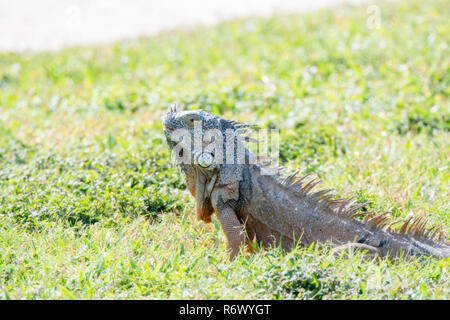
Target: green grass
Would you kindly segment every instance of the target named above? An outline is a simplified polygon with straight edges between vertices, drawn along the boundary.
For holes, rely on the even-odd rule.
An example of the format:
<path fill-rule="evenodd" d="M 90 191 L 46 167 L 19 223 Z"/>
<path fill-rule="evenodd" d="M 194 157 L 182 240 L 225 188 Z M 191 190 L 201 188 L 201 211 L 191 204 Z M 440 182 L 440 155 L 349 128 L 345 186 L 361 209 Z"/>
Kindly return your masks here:
<path fill-rule="evenodd" d="M 249 257 L 244 254 L 231 263 L 226 260 L 226 242 L 217 220 L 208 225 L 195 221 L 194 202 L 188 193 L 179 170 L 171 164 L 159 120 L 173 101 L 241 121 L 250 121 L 264 127 L 281 128 L 281 162 L 292 170 L 299 168 L 319 176 L 326 187 L 334 187 L 345 196 L 356 195 L 360 201 L 371 200 L 370 209 L 392 212 L 393 219 L 403 219 L 409 215 L 426 214 L 432 224 L 442 225 L 443 231 L 450 232 L 449 184 L 450 76 L 450 7 L 448 1 L 414 1 L 379 3 L 382 15 L 380 29 L 368 30 L 366 7 L 344 7 L 307 14 L 231 21 L 215 27 L 173 32 L 146 39 L 131 40 L 105 46 L 72 49 L 45 53 L 0 54 L 0 299 L 136 298 L 361 299 L 450 299 L 449 260 L 379 262 L 365 260 L 359 253 L 352 256 L 331 256 L 328 249 L 299 249 L 284 255 L 277 249 L 261 250 Z"/>

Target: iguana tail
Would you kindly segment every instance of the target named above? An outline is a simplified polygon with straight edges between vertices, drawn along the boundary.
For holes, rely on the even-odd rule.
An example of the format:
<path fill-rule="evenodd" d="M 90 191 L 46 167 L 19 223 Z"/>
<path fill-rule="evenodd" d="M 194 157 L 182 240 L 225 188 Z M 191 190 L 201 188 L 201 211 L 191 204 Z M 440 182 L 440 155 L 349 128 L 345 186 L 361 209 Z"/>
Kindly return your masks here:
<path fill-rule="evenodd" d="M 342 245 L 350 243 L 358 243 L 375 248 L 381 256 L 395 257 L 404 256 L 433 256 L 439 258 L 450 258 L 450 245 L 443 242 L 445 235 L 438 227 L 427 228 L 427 220 L 423 216 L 409 218 L 397 231 L 392 228 L 398 222 L 392 222 L 387 213 L 379 214 L 359 211 L 365 204 L 356 203 L 350 199 L 338 199 L 328 190 L 312 190 L 318 184 L 317 180 L 306 181 L 305 177 L 298 177 L 294 174 L 286 178 L 282 178 L 278 175 L 271 176 L 265 175 L 260 175 L 260 169 L 256 166 L 251 169 L 253 179 L 253 193 L 260 193 L 259 198 L 265 201 L 252 201 L 253 196 L 247 198 L 250 217 L 263 242 L 270 242 L 274 239 L 288 247 L 293 245 L 297 240 L 306 245 L 313 243 L 332 243 L 336 245 Z M 282 216 L 276 212 L 283 212 Z M 264 235 L 268 235 L 266 240 Z"/>

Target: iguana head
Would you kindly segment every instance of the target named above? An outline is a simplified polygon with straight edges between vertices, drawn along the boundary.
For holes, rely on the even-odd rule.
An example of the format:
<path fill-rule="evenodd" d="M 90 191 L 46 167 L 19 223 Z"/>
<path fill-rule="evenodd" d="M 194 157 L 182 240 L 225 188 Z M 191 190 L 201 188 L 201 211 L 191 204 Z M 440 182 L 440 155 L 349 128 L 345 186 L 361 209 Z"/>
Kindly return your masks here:
<path fill-rule="evenodd" d="M 163 126 L 168 145 L 172 150 L 172 156 L 181 166 L 186 175 L 187 185 L 193 195 L 196 199 L 196 204 L 197 218 L 206 222 L 211 222 L 211 216 L 213 212 L 213 208 L 211 202 L 211 192 L 222 171 L 219 164 L 215 161 L 217 153 L 213 150 L 208 149 L 208 142 L 205 136 L 209 130 L 215 131 L 216 135 L 223 136 L 224 129 L 230 126 L 229 122 L 218 117 L 207 113 L 201 110 L 187 111 L 177 111 L 176 108 L 172 108 L 163 119 Z"/>
<path fill-rule="evenodd" d="M 203 168 L 209 168 L 213 162 L 216 166 L 224 162 L 225 148 L 225 142 L 231 138 L 236 138 L 239 134 L 241 129 L 250 126 L 233 121 L 229 121 L 201 110 L 179 111 L 172 107 L 163 120 L 163 126 L 168 145 L 179 159 L 183 158 L 183 161 L 192 161 L 188 163 L 194 165 L 199 165 Z M 189 157 L 185 156 L 189 153 Z"/>
<path fill-rule="evenodd" d="M 202 110 L 178 111 L 177 112 L 176 107 L 171 109 L 163 119 L 164 132 L 168 141 L 169 145 L 174 142 L 178 142 L 178 139 L 175 140 L 174 133 L 183 131 L 187 134 L 191 134 L 193 137 L 194 129 L 200 128 L 202 131 L 206 129 L 221 129 L 219 124 L 222 119 L 216 116 L 207 113 Z"/>
<path fill-rule="evenodd" d="M 213 189 L 225 201 L 232 199 L 236 201 L 239 199 L 239 183 L 242 179 L 243 166 L 237 161 L 238 155 L 246 154 L 248 159 L 248 151 L 240 140 L 241 134 L 249 125 L 227 120 L 200 110 L 188 111 L 178 111 L 173 107 L 163 119 L 164 132 L 169 146 L 172 150 L 172 155 L 179 164 L 186 175 L 187 184 L 196 199 L 197 218 L 210 223 L 213 211 L 211 201 Z"/>
<path fill-rule="evenodd" d="M 172 108 L 168 113 L 163 120 L 164 131 L 169 147 L 174 151 L 174 155 L 180 163 L 197 164 L 195 160 L 200 156 L 200 160 L 208 158 L 209 160 L 208 166 L 213 162 L 213 155 L 209 154 L 203 154 L 203 143 L 194 145 L 195 138 L 203 140 L 203 131 L 208 127 L 213 128 L 218 127 L 217 122 L 219 121 L 218 117 L 208 114 L 202 110 L 184 111 L 177 111 L 176 108 Z M 195 150 L 195 148 L 200 149 L 202 150 Z M 200 163 L 204 164 L 204 160 Z"/>

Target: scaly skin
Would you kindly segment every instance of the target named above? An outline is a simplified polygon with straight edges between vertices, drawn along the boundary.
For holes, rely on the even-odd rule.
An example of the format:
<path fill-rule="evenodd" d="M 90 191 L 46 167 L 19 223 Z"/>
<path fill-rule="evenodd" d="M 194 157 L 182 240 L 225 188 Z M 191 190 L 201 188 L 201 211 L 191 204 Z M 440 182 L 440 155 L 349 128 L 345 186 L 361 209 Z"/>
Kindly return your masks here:
<path fill-rule="evenodd" d="M 186 184 L 190 192 L 196 199 L 197 218 L 207 222 L 211 222 L 211 215 L 216 212 L 228 241 L 228 249 L 232 259 L 238 254 L 241 247 L 254 239 L 265 247 L 280 246 L 285 250 L 289 250 L 298 244 L 305 245 L 329 243 L 340 246 L 360 248 L 374 255 L 392 258 L 403 256 L 433 256 L 439 258 L 450 258 L 450 246 L 440 241 L 431 240 L 440 232 L 426 228 L 426 221 L 419 217 L 405 223 L 399 232 L 394 232 L 385 227 L 389 221 L 385 215 L 367 216 L 365 222 L 355 219 L 358 210 L 362 205 L 354 204 L 350 199 L 335 199 L 330 190 L 312 191 L 317 182 L 313 180 L 308 182 L 294 174 L 284 179 L 277 173 L 273 175 L 261 175 L 263 165 L 256 163 L 234 164 L 223 164 L 215 159 L 210 166 L 201 165 L 195 161 L 201 151 L 195 149 L 190 151 L 186 144 L 182 151 L 191 152 L 194 161 L 180 164 L 186 176 Z M 248 126 L 211 115 L 200 110 L 178 112 L 172 109 L 163 120 L 164 128 L 168 144 L 171 149 L 175 149 L 174 133 L 181 129 L 194 140 L 194 124 L 199 122 L 202 134 L 208 129 L 216 129 L 225 136 L 225 130 L 240 130 Z M 246 148 L 246 155 L 253 156 Z M 242 142 L 236 138 L 236 145 Z M 202 147 L 207 146 L 203 140 Z"/>

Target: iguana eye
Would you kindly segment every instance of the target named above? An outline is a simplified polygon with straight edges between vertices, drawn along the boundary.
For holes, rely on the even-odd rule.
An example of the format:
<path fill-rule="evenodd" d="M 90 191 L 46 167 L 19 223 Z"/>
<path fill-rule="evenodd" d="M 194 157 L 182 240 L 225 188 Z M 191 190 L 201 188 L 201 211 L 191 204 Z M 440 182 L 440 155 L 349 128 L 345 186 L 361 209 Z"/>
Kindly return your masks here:
<path fill-rule="evenodd" d="M 191 127 L 189 128 L 193 128 L 196 120 L 198 120 L 198 118 L 193 116 L 190 116 L 186 118 L 184 122 L 185 122 L 186 126 Z"/>

